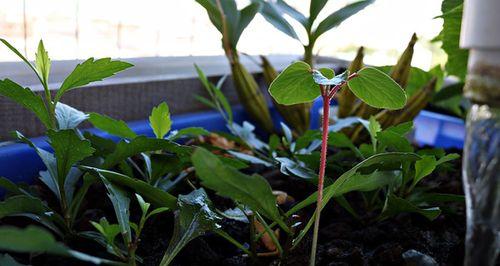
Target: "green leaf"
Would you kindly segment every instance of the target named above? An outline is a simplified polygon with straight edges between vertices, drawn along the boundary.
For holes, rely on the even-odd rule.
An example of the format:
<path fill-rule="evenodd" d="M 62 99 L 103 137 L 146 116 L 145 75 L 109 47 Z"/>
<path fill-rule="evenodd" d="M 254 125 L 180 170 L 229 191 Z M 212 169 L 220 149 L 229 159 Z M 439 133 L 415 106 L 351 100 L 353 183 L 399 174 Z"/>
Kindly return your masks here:
<path fill-rule="evenodd" d="M 327 204 L 332 197 L 337 197 L 354 190 L 355 186 L 348 186 L 349 184 L 356 185 L 347 181 L 361 169 L 376 165 L 378 167 L 372 170 L 383 169 L 385 164 L 391 164 L 415 161 L 421 158 L 418 155 L 413 153 L 393 152 L 388 153 L 380 153 L 372 156 L 364 160 L 356 165 L 348 171 L 341 175 L 332 185 L 325 187 L 324 191 L 323 206 Z M 296 205 L 292 209 L 287 212 L 288 216 L 307 206 L 315 202 L 317 198 L 317 191 Z"/>
<path fill-rule="evenodd" d="M 71 257 L 83 261 L 96 264 L 124 265 L 120 263 L 85 254 L 71 249 L 66 246 L 62 243 L 56 241 L 52 235 L 48 231 L 36 226 L 29 226 L 23 229 L 7 226 L 2 226 L 0 229 L 0 249 L 13 252 L 32 253 L 45 253 L 67 257 Z"/>
<path fill-rule="evenodd" d="M 223 31 L 222 21 L 220 12 L 217 6 L 214 1 L 210 0 L 197 0 L 195 1 L 203 7 L 204 7 L 213 25 L 222 33 Z"/>
<path fill-rule="evenodd" d="M 48 83 L 51 65 L 51 61 L 48 55 L 48 52 L 46 51 L 42 40 L 40 40 L 37 51 L 36 55 L 35 66 L 38 72 L 42 78 L 43 84 L 46 87 L 48 87 Z"/>
<path fill-rule="evenodd" d="M 169 265 L 182 248 L 183 248 L 192 240 L 204 234 L 208 231 L 217 231 L 221 226 L 217 224 L 223 219 L 212 210 L 213 208 L 212 204 L 203 188 L 193 191 L 187 195 L 179 195 L 178 203 L 179 209 L 175 215 L 175 222 L 174 231 L 167 250 L 164 255 L 160 265 L 161 266 Z"/>
<path fill-rule="evenodd" d="M 143 196 L 151 203 L 158 206 L 165 206 L 171 209 L 176 209 L 176 203 L 177 199 L 172 195 L 149 184 L 139 179 L 133 178 L 114 172 L 93 167 L 81 166 L 80 168 L 84 170 L 88 171 L 95 176 L 98 177 L 101 175 L 111 182 L 128 188 Z"/>
<path fill-rule="evenodd" d="M 393 80 L 387 75 L 381 71 L 371 67 L 367 67 L 358 72 L 356 77 L 347 82 L 349 88 L 356 96 L 364 102 L 373 107 L 389 109 L 399 109 L 405 106 L 407 98 L 403 89 Z"/>
<path fill-rule="evenodd" d="M 442 9 L 443 15 L 440 17 L 444 19 L 442 31 L 440 33 L 442 44 L 442 48 L 448 56 L 448 59 L 445 68 L 448 74 L 456 76 L 463 80 L 464 80 L 467 72 L 467 65 L 469 52 L 465 49 L 461 49 L 459 44 L 460 40 L 460 35 L 463 13 L 463 1 L 445 0 L 442 5 Z"/>
<path fill-rule="evenodd" d="M 108 116 L 95 113 L 89 113 L 89 120 L 92 124 L 95 127 L 110 134 L 123 138 L 133 139 L 137 136 L 135 132 L 131 130 L 125 122 L 121 120 L 116 120 Z"/>
<path fill-rule="evenodd" d="M 191 138 L 201 136 L 209 135 L 211 133 L 210 132 L 201 127 L 187 127 L 189 128 L 185 128 L 178 130 L 172 131 L 170 135 L 166 138 L 172 141 L 174 141 L 181 138 Z"/>
<path fill-rule="evenodd" d="M 366 127 L 370 135 L 373 147 L 374 147 L 374 151 L 376 151 L 377 145 L 377 135 L 382 129 L 380 124 L 376 119 L 374 116 L 370 116 L 369 123 L 367 127 Z M 363 125 L 367 126 L 363 123 L 362 121 Z"/>
<path fill-rule="evenodd" d="M 156 137 L 160 139 L 163 139 L 166 134 L 170 131 L 172 122 L 170 118 L 170 114 L 168 105 L 164 102 L 157 106 L 158 107 L 153 107 L 151 114 L 149 117 L 150 125 Z"/>
<path fill-rule="evenodd" d="M 343 188 L 337 193 L 341 194 L 346 194 L 342 191 L 372 191 L 383 187 L 393 183 L 397 180 L 397 174 L 392 171 L 376 171 L 369 174 L 364 175 L 364 174 L 357 173 L 346 180 L 347 181 L 343 184 Z"/>
<path fill-rule="evenodd" d="M 129 197 L 125 191 L 109 182 L 103 175 L 99 175 L 106 188 L 108 192 L 107 194 L 113 205 L 115 213 L 120 229 L 120 231 L 125 243 L 127 246 L 131 243 L 132 239 L 130 223 L 129 217 L 130 215 L 129 211 L 130 201 Z"/>
<path fill-rule="evenodd" d="M 44 125 L 47 128 L 52 128 L 51 124 L 51 119 L 44 102 L 41 97 L 37 95 L 32 91 L 28 88 L 24 88 L 16 83 L 8 79 L 0 80 L 0 95 L 4 96 L 21 105 L 27 109 L 33 112 Z"/>
<path fill-rule="evenodd" d="M 379 145 L 379 150 L 397 151 L 402 152 L 411 152 L 414 150 L 412 145 L 411 144 L 405 137 L 398 134 L 392 131 L 389 131 L 385 130 L 383 131 L 378 133 L 377 138 L 380 144 Z"/>
<path fill-rule="evenodd" d="M 65 130 L 57 131 L 49 130 L 47 135 L 48 135 L 50 144 L 54 151 L 57 164 L 57 178 L 59 187 L 63 186 L 66 178 L 72 166 L 78 162 L 92 155 L 95 150 L 91 146 L 89 141 L 80 139 L 76 134 L 74 130 Z"/>
<path fill-rule="evenodd" d="M 291 6 L 284 1 L 282 0 L 277 0 L 275 3 L 280 11 L 283 12 L 291 17 L 301 24 L 306 28 L 308 24 L 308 18 L 307 18 L 301 13 Z"/>
<path fill-rule="evenodd" d="M 413 121 L 409 121 L 396 125 L 392 126 L 384 130 L 385 131 L 389 131 L 395 133 L 399 135 L 404 136 L 409 133 L 413 130 Z"/>
<path fill-rule="evenodd" d="M 363 9 L 367 6 L 374 2 L 374 0 L 362 0 L 364 1 L 359 1 L 348 5 L 336 11 L 327 17 L 322 21 L 320 23 L 313 33 L 313 40 L 318 39 L 322 34 L 335 27 L 341 24 L 342 22 Z"/>
<path fill-rule="evenodd" d="M 136 197 L 143 214 L 144 215 L 146 215 L 150 207 L 150 203 L 145 202 L 143 198 L 138 194 L 136 193 L 135 195 Z"/>
<path fill-rule="evenodd" d="M 183 146 L 169 140 L 148 138 L 144 136 L 139 136 L 129 142 L 123 141 L 123 140 L 118 143 L 114 152 L 108 155 L 102 165 L 103 168 L 107 169 L 116 165 L 121 161 L 138 154 L 142 152 L 164 150 L 175 153 L 181 157 L 187 156 L 190 150 L 187 146 Z"/>
<path fill-rule="evenodd" d="M 35 68 L 24 55 L 21 54 L 16 48 L 12 46 L 9 42 L 2 38 L 0 38 L 0 41 L 5 45 L 20 58 L 30 67 L 37 76 L 41 83 L 43 84 L 43 79 Z"/>
<path fill-rule="evenodd" d="M 257 13 L 258 13 L 261 8 L 261 7 L 260 3 L 256 2 L 251 4 L 250 4 L 242 9 L 240 13 L 239 22 L 237 26 L 236 25 L 235 39 L 235 43 L 237 43 L 240 38 L 240 37 L 244 30 L 253 19 Z"/>
<path fill-rule="evenodd" d="M 448 154 L 440 158 L 439 159 L 436 163 L 436 165 L 439 165 L 450 161 L 455 160 L 460 158 L 460 155 L 455 153 L 450 153 L 452 154 Z"/>
<path fill-rule="evenodd" d="M 30 213 L 38 215 L 42 215 L 49 210 L 45 205 L 43 205 L 42 201 L 36 198 L 24 195 L 17 195 L 8 198 L 1 202 L 0 203 L 0 219 L 8 216 L 15 215 L 23 213 Z"/>
<path fill-rule="evenodd" d="M 105 237 L 106 241 L 110 244 L 114 244 L 115 239 L 116 237 L 120 232 L 120 226 L 117 224 L 109 224 L 109 223 L 105 217 L 104 217 L 99 220 L 99 223 L 98 223 L 91 221 L 91 224 Z"/>
<path fill-rule="evenodd" d="M 362 158 L 364 157 L 359 150 L 346 135 L 340 132 L 330 132 L 329 134 L 328 141 L 328 145 L 339 148 L 347 148 L 353 151 L 358 157 Z"/>
<path fill-rule="evenodd" d="M 280 216 L 276 203 L 276 199 L 272 192 L 271 187 L 264 178 L 258 175 L 249 176 L 242 173 L 231 167 L 226 166 L 217 156 L 202 148 L 198 148 L 193 154 L 191 158 L 196 171 L 197 176 L 202 180 L 202 184 L 206 187 L 215 190 L 219 195 L 228 197 L 241 203 L 260 213 L 279 224 L 283 229 L 287 228 Z"/>
<path fill-rule="evenodd" d="M 422 209 L 416 206 L 410 202 L 402 198 L 400 198 L 394 195 L 390 194 L 387 198 L 384 209 L 379 218 L 383 220 L 391 216 L 397 215 L 397 214 L 406 212 L 415 213 L 421 214 L 429 220 L 433 220 L 439 216 L 442 211 L 437 207 Z"/>
<path fill-rule="evenodd" d="M 0 265 L 7 266 L 29 266 L 27 265 L 18 263 L 17 261 L 8 254 L 0 254 Z"/>
<path fill-rule="evenodd" d="M 313 23 L 317 17 L 320 12 L 324 7 L 328 1 L 329 0 L 312 0 L 310 1 L 309 16 L 309 22 L 311 27 Z"/>
<path fill-rule="evenodd" d="M 68 105 L 59 102 L 56 104 L 55 113 L 56 119 L 58 123 L 58 129 L 62 130 L 67 129 L 75 129 L 81 123 L 89 118 L 89 115 L 86 114 Z"/>
<path fill-rule="evenodd" d="M 288 66 L 283 72 L 282 71 L 269 87 L 269 92 L 274 99 L 280 104 L 289 105 L 301 103 L 311 102 L 321 95 L 319 85 L 315 83 L 312 73 L 311 67 L 306 63 L 298 61 Z M 334 75 L 333 70 L 329 69 L 320 69 L 321 74 L 328 78 L 332 78 Z"/>
<path fill-rule="evenodd" d="M 422 159 L 415 162 L 415 177 L 414 177 L 412 186 L 415 186 L 421 180 L 425 177 L 433 172 L 437 165 L 437 164 L 436 160 L 434 156 L 423 156 Z"/>
<path fill-rule="evenodd" d="M 281 173 L 282 173 L 289 176 L 297 176 L 303 178 L 303 179 L 312 180 L 317 178 L 317 174 L 312 170 L 305 165 L 305 163 L 301 162 L 294 161 L 286 157 L 277 157 L 274 159 L 281 163 L 280 164 L 280 169 Z"/>
<path fill-rule="evenodd" d="M 294 29 L 283 16 L 283 11 L 278 5 L 278 3 L 274 3 L 262 0 L 251 0 L 257 3 L 257 1 L 262 3 L 262 7 L 260 12 L 265 19 L 278 30 L 295 39 L 300 40 Z"/>
<path fill-rule="evenodd" d="M 257 157 L 244 153 L 228 150 L 227 152 L 237 158 L 246 162 L 254 164 L 259 164 L 263 165 L 267 167 L 271 167 L 272 165 L 272 164 Z"/>
<path fill-rule="evenodd" d="M 132 67 L 133 65 L 129 63 L 125 62 L 112 60 L 109 58 L 105 58 L 94 60 L 94 58 L 90 58 L 80 64 L 78 64 L 71 74 L 64 80 L 55 97 L 55 102 L 59 101 L 63 94 L 70 90 L 87 85 L 88 84 L 96 81 L 100 81 L 128 68 Z"/>

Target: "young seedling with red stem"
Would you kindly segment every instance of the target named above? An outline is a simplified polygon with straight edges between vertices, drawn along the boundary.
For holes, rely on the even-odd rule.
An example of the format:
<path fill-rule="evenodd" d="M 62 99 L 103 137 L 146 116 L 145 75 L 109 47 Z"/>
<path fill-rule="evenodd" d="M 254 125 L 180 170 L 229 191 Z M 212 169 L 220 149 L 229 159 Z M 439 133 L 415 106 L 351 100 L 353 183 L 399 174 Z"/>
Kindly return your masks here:
<path fill-rule="evenodd" d="M 274 80 L 269 89 L 270 94 L 278 103 L 287 105 L 310 102 L 314 101 L 318 96 L 322 97 L 323 105 L 322 128 L 322 141 L 320 159 L 320 165 L 318 177 L 318 184 L 317 203 L 314 221 L 313 238 L 310 261 L 311 266 L 315 265 L 316 253 L 319 230 L 320 215 L 323 204 L 323 190 L 326 166 L 329 125 L 330 102 L 343 85 L 347 84 L 349 89 L 362 101 L 376 108 L 399 109 L 403 107 L 406 103 L 406 94 L 399 85 L 388 76 L 382 72 L 374 68 L 365 68 L 355 73 L 350 74 L 346 72 L 339 75 L 335 76 L 333 70 L 325 68 L 317 70 L 314 70 L 306 63 L 298 61 L 289 66 Z"/>

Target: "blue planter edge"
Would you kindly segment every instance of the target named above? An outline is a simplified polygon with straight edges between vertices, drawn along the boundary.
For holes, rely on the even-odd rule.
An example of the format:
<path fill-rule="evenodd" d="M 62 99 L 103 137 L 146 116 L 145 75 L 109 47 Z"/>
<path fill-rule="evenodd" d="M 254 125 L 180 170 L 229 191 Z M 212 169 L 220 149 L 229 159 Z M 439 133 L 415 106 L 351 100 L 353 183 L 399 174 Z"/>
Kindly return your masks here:
<path fill-rule="evenodd" d="M 439 148 L 462 148 L 465 136 L 465 128 L 464 121 L 458 118 L 427 111 L 421 111 L 419 115 L 414 121 L 415 129 L 414 136 L 414 140 L 417 144 L 433 146 Z M 28 183 L 32 183 L 39 171 L 44 169 L 44 165 L 33 149 L 27 145 L 22 143 L 8 143 L 0 147 L 0 176 L 5 177 L 16 183 L 23 182 Z M 220 114 L 214 111 L 206 111 L 194 113 L 172 115 L 172 130 L 176 130 L 188 127 L 202 127 L 210 131 L 227 131 L 226 125 L 224 120 Z M 127 123 L 131 129 L 139 135 L 154 136 L 147 120 L 140 120 Z M 319 110 L 321 109 L 321 101 L 316 101 L 312 108 L 317 111 L 311 112 L 311 125 L 317 125 L 311 127 L 318 128 L 320 124 Z M 240 123 L 249 119 L 241 106 L 233 106 L 233 114 L 235 122 Z M 35 145 L 42 149 L 51 150 L 46 137 L 37 137 L 31 139 Z M 102 137 L 118 140 L 118 138 L 94 128 L 82 130 L 87 131 Z M 278 124 L 281 120 L 280 116 L 274 108 L 271 108 L 272 119 Z"/>

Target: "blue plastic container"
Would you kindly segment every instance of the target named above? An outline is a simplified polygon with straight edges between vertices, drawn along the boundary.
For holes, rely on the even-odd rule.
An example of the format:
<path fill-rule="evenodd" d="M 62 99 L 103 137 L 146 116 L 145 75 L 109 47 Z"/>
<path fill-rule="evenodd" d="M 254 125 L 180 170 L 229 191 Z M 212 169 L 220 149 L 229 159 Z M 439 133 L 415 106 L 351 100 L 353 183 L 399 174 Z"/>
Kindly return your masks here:
<path fill-rule="evenodd" d="M 430 145 L 435 147 L 450 148 L 462 148 L 464 140 L 465 130 L 464 122 L 460 119 L 423 110 L 415 120 L 415 142 L 421 145 Z M 31 183 L 38 174 L 39 171 L 44 169 L 44 165 L 33 149 L 27 145 L 20 143 L 8 143 L 0 147 L 0 176 L 6 177 L 16 183 L 21 182 Z M 192 113 L 172 116 L 173 123 L 172 128 L 174 130 L 189 127 L 202 127 L 210 131 L 227 131 L 225 123 L 222 117 L 216 111 L 205 111 L 201 113 Z M 153 136 L 153 133 L 149 126 L 149 120 L 129 122 L 129 126 L 139 135 Z M 321 101 L 316 101 L 313 106 L 313 110 L 311 120 L 312 127 L 318 128 L 320 124 L 318 111 L 321 109 Z M 233 108 L 235 122 L 241 122 L 249 119 L 240 105 Z M 46 137 L 39 137 L 31 139 L 37 146 L 43 149 L 50 150 Z M 89 131 L 103 137 L 118 139 L 115 137 L 111 136 L 96 129 L 89 129 Z M 273 120 L 280 121 L 280 117 L 276 110 L 272 107 L 271 111 Z"/>

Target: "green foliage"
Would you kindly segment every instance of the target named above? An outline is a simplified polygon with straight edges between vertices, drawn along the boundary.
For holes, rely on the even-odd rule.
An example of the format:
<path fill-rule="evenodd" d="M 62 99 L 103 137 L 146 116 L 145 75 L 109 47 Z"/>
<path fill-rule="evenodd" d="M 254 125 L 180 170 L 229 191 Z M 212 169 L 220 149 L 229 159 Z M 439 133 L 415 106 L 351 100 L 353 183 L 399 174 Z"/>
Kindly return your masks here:
<path fill-rule="evenodd" d="M 28 88 L 24 88 L 9 79 L 0 80 L 0 95 L 4 96 L 17 103 L 34 113 L 37 117 L 43 124 L 46 128 L 51 128 L 51 119 L 44 102 L 41 97 L 37 95 L 32 91 Z"/>
<path fill-rule="evenodd" d="M 364 8 L 374 2 L 374 0 L 363 0 L 349 4 L 329 15 L 319 23 L 315 23 L 318 16 L 323 9 L 328 0 L 311 0 L 310 2 L 309 17 L 307 17 L 282 0 L 275 1 L 253 0 L 254 3 L 262 3 L 263 6 L 260 12 L 266 20 L 276 28 L 291 37 L 299 41 L 300 40 L 296 31 L 290 23 L 286 20 L 285 15 L 288 15 L 302 25 L 308 36 L 308 43 L 304 44 L 304 60 L 311 65 L 313 59 L 311 58 L 315 43 L 319 37 L 331 29 L 339 25 L 344 21 Z"/>
<path fill-rule="evenodd" d="M 275 197 L 272 193 L 271 187 L 263 177 L 255 174 L 251 176 L 245 175 L 233 168 L 225 165 L 214 155 L 208 151 L 202 148 L 198 148 L 192 155 L 192 160 L 198 177 L 202 180 L 202 184 L 206 187 L 215 190 L 219 195 L 229 197 L 245 205 L 271 219 L 276 222 L 286 230 L 288 230 L 281 218 L 277 207 Z"/>
<path fill-rule="evenodd" d="M 165 102 L 164 102 L 157 106 L 158 107 L 153 107 L 151 114 L 149 117 L 150 125 L 155 135 L 158 139 L 163 139 L 164 137 L 170 130 L 172 122 L 170 118 L 170 114 L 168 106 Z"/>
<path fill-rule="evenodd" d="M 443 28 L 436 39 L 442 42 L 442 48 L 448 56 L 448 59 L 445 68 L 448 74 L 456 76 L 464 81 L 467 70 L 468 54 L 468 50 L 461 49 L 459 45 L 463 10 L 463 0 L 444 0 L 441 7 L 442 15 L 438 18 L 443 18 Z"/>
<path fill-rule="evenodd" d="M 63 82 L 57 93 L 55 97 L 55 102 L 58 102 L 63 95 L 65 93 L 70 90 L 87 85 L 91 83 L 96 81 L 100 81 L 133 66 L 132 64 L 124 62 L 112 60 L 109 58 L 104 58 L 95 60 L 94 58 L 90 58 L 82 63 L 77 65 L 76 67 Z"/>
<path fill-rule="evenodd" d="M 110 134 L 123 138 L 133 139 L 137 136 L 135 132 L 132 131 L 124 121 L 120 120 L 116 120 L 108 116 L 96 113 L 89 113 L 89 120 L 93 126 Z"/>
<path fill-rule="evenodd" d="M 50 57 L 49 59 L 48 53 L 45 49 L 44 45 L 42 40 L 40 40 L 37 51 L 36 55 L 35 66 L 37 71 L 40 75 L 42 79 L 42 84 L 43 82 L 44 86 L 48 86 L 48 81 L 50 72 L 51 62 Z"/>
<path fill-rule="evenodd" d="M 24 229 L 20 229 L 8 226 L 0 227 L 0 233 L 2 236 L 0 239 L 0 249 L 3 250 L 15 252 L 30 253 L 44 253 L 74 258 L 86 262 L 96 264 L 101 264 L 120 265 L 120 263 L 85 254 L 71 249 L 59 242 L 57 242 L 51 234 L 45 230 L 41 228 L 33 226 L 29 226 Z"/>
<path fill-rule="evenodd" d="M 215 231 L 219 230 L 220 226 L 218 223 L 222 218 L 213 211 L 212 203 L 209 199 L 205 191 L 201 188 L 193 191 L 187 195 L 179 195 L 178 202 L 179 211 L 176 212 L 175 217 L 175 225 L 173 235 L 167 250 L 160 264 L 162 266 L 169 265 L 180 250 L 192 240 L 208 231 Z"/>
<path fill-rule="evenodd" d="M 206 9 L 210 19 L 219 32 L 228 38 L 231 47 L 235 48 L 244 30 L 253 19 L 260 9 L 260 3 L 253 3 L 240 10 L 238 10 L 234 0 L 220 0 L 221 5 L 219 9 L 216 0 L 196 0 L 196 2 Z M 220 16 L 222 12 L 225 16 Z M 226 21 L 222 21 L 224 17 Z"/>
<path fill-rule="evenodd" d="M 290 65 L 284 70 L 280 74 L 272 83 L 269 88 L 269 92 L 274 99 L 280 104 L 289 105 L 314 101 L 320 94 L 319 86 L 315 82 L 312 73 L 311 67 L 306 63 L 299 61 Z M 324 75 L 330 78 L 334 75 L 333 70 L 327 69 L 321 69 Z"/>
<path fill-rule="evenodd" d="M 357 72 L 357 76 L 347 82 L 350 90 L 360 99 L 372 107 L 390 109 L 399 109 L 405 106 L 406 102 L 406 95 L 400 86 L 388 76 L 382 72 L 374 68 L 367 67 Z"/>
<path fill-rule="evenodd" d="M 73 130 L 50 131 L 48 133 L 49 141 L 54 151 L 57 164 L 57 178 L 59 186 L 63 186 L 66 178 L 72 166 L 76 163 L 92 155 L 95 150 L 91 146 L 89 141 L 80 139 Z"/>
<path fill-rule="evenodd" d="M 232 124 L 233 120 L 233 115 L 231 107 L 227 99 L 221 90 L 222 85 L 226 78 L 226 76 L 222 77 L 215 85 L 208 80 L 206 76 L 200 68 L 196 64 L 195 67 L 200 81 L 201 81 L 204 87 L 210 96 L 211 100 L 198 96 L 198 99 L 209 106 L 217 110 L 224 118 L 228 124 Z"/>

